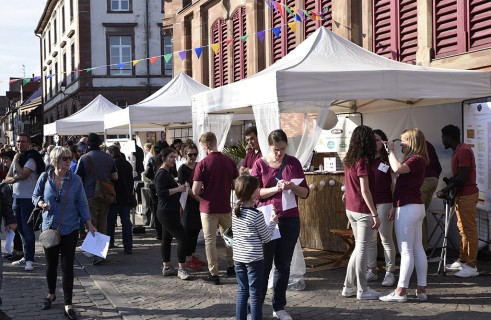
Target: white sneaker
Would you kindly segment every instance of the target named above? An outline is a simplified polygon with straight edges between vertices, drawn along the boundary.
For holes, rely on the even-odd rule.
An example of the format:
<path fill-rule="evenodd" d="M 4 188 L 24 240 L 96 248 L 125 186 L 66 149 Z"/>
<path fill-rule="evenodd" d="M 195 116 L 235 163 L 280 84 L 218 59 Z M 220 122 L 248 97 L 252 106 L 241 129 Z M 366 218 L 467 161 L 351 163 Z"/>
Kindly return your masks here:
<path fill-rule="evenodd" d="M 183 269 L 179 268 L 178 271 L 177 276 L 182 280 L 187 280 L 191 277 L 190 276 L 186 270 L 187 269 Z"/>
<path fill-rule="evenodd" d="M 369 269 L 366 273 L 366 280 L 369 281 L 376 281 L 378 278 L 378 274 Z"/>
<path fill-rule="evenodd" d="M 274 311 L 273 313 L 273 317 L 277 318 L 281 320 L 293 320 L 291 316 L 284 310 L 280 310 L 278 311 Z"/>
<path fill-rule="evenodd" d="M 363 291 L 358 291 L 357 294 L 357 299 L 360 300 L 376 300 L 380 297 L 381 293 L 372 289 L 368 287 L 367 286 L 367 290 Z"/>
<path fill-rule="evenodd" d="M 462 264 L 462 268 L 459 272 L 455 273 L 455 276 L 462 278 L 472 277 L 479 276 L 479 273 L 476 268 L 471 267 L 466 264 Z"/>
<path fill-rule="evenodd" d="M 450 271 L 458 271 L 462 270 L 462 266 L 465 264 L 463 263 L 458 260 L 452 263 L 453 264 L 446 265 L 446 269 Z"/>
<path fill-rule="evenodd" d="M 34 265 L 32 261 L 26 261 L 25 264 L 25 271 L 33 271 L 34 269 Z"/>
<path fill-rule="evenodd" d="M 406 302 L 407 300 L 407 295 L 400 296 L 395 293 L 395 291 L 393 291 L 388 294 L 389 295 L 379 297 L 379 300 L 387 302 Z"/>
<path fill-rule="evenodd" d="M 24 266 L 26 265 L 26 261 L 24 257 L 22 259 L 12 262 L 12 265 L 15 266 Z"/>
<path fill-rule="evenodd" d="M 382 286 L 388 287 L 393 286 L 395 282 L 395 278 L 394 274 L 390 272 L 386 272 L 384 279 L 382 283 Z"/>
<path fill-rule="evenodd" d="M 356 295 L 357 293 L 357 287 L 353 286 L 354 287 L 350 287 L 344 286 L 342 290 L 342 296 L 347 297 L 351 297 Z"/>
<path fill-rule="evenodd" d="M 415 292 L 415 294 L 417 299 L 421 302 L 425 302 L 429 299 L 428 298 L 426 293 L 418 293 L 417 289 Z"/>

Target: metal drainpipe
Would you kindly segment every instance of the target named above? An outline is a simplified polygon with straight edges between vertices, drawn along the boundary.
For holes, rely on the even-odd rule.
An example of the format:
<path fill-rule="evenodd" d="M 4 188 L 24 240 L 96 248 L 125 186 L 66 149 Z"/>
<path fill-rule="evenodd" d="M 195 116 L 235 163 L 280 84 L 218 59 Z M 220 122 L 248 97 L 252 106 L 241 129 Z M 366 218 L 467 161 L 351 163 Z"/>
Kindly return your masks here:
<path fill-rule="evenodd" d="M 44 122 L 44 93 L 43 82 L 42 63 L 43 56 L 42 55 L 42 40 L 40 35 L 35 33 L 35 36 L 39 38 L 40 46 L 39 48 L 40 52 L 40 69 L 41 93 L 41 105 L 43 106 L 43 110 L 41 118 L 41 132 L 43 135 L 43 142 L 45 141 L 44 134 L 44 128 L 43 130 Z"/>
<path fill-rule="evenodd" d="M 149 41 L 149 0 L 146 0 L 146 26 L 145 24 L 146 32 L 146 48 L 147 56 L 150 57 L 149 48 L 150 48 Z M 150 60 L 148 59 L 146 60 L 147 64 L 146 66 L 147 68 L 147 94 L 149 97 L 150 93 Z"/>

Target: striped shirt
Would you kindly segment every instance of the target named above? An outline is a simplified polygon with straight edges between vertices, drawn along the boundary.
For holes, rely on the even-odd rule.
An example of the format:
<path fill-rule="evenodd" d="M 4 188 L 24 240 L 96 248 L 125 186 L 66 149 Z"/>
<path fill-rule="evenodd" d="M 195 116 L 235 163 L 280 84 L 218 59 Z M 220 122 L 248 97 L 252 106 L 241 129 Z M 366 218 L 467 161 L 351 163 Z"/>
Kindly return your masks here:
<path fill-rule="evenodd" d="M 263 213 L 254 208 L 242 208 L 241 209 L 241 216 L 239 217 L 232 213 L 233 248 L 233 257 L 235 261 L 243 263 L 248 263 L 264 259 L 263 258 L 263 249 L 262 244 L 270 241 L 276 224 L 273 220 L 267 227 L 266 225 Z"/>

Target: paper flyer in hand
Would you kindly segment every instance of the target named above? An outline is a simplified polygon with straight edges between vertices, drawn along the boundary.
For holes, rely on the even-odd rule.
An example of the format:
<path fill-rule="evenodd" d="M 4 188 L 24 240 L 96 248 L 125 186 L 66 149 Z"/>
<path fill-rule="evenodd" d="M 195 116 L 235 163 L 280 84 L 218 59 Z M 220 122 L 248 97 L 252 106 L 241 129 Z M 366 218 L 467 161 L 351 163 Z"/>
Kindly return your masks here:
<path fill-rule="evenodd" d="M 180 203 L 183 211 L 184 210 L 185 210 L 186 203 L 189 192 L 189 183 L 187 182 L 185 183 L 186 187 L 186 191 L 181 193 L 180 199 Z"/>
<path fill-rule="evenodd" d="M 267 225 L 269 225 L 271 220 L 271 218 L 273 211 L 273 206 L 272 204 L 268 204 L 268 205 L 262 207 L 258 207 L 257 210 L 261 211 L 263 213 L 266 224 Z M 281 238 L 281 237 L 278 225 L 276 225 L 271 240 L 275 240 L 276 239 Z"/>
<path fill-rule="evenodd" d="M 297 203 L 295 199 L 295 195 L 292 190 L 284 190 L 282 193 L 282 208 L 284 211 L 297 207 Z M 300 179 L 291 179 L 290 183 L 291 182 L 298 186 L 304 179 L 302 178 L 298 178 Z"/>
<path fill-rule="evenodd" d="M 82 250 L 105 259 L 107 255 L 109 246 L 110 237 L 106 235 L 96 232 L 94 237 L 90 232 L 86 235 L 85 239 L 80 248 Z"/>

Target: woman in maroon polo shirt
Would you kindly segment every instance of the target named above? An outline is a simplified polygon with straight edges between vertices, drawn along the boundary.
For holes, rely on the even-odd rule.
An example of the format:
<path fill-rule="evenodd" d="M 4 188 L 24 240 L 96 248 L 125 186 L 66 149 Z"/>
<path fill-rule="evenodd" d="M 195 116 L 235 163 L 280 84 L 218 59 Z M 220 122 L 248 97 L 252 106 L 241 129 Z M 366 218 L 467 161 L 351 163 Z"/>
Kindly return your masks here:
<path fill-rule="evenodd" d="M 376 153 L 374 161 L 371 167 L 371 183 L 370 188 L 375 206 L 379 215 L 380 225 L 378 232 L 373 232 L 373 236 L 369 246 L 368 270 L 366 275 L 367 281 L 374 281 L 378 279 L 377 270 L 377 234 L 380 234 L 381 242 L 383 246 L 386 266 L 385 267 L 386 272 L 382 284 L 384 286 L 393 286 L 395 282 L 394 270 L 395 271 L 396 252 L 393 237 L 393 231 L 394 225 L 393 220 L 388 219 L 389 212 L 393 210 L 392 201 L 393 203 L 392 194 L 397 176 L 390 168 L 387 151 L 385 149 L 383 142 L 388 140 L 386 134 L 380 129 L 373 130 L 376 144 Z"/>
<path fill-rule="evenodd" d="M 427 258 L 422 242 L 422 223 L 426 213 L 421 198 L 420 188 L 424 181 L 425 169 L 429 161 L 425 138 L 423 133 L 417 128 L 405 130 L 401 135 L 401 144 L 403 155 L 403 163 L 399 162 L 394 152 L 394 142 L 386 142 L 390 165 L 393 171 L 399 174 L 393 196 L 393 204 L 396 210 L 390 213 L 389 218 L 395 220 L 395 228 L 397 241 L 401 258 L 399 279 L 397 288 L 386 296 L 379 297 L 381 301 L 398 302 L 405 302 L 407 298 L 407 290 L 412 272 L 416 267 L 417 279 L 416 297 L 421 301 L 426 301 L 427 297 L 425 289 L 427 285 Z"/>
<path fill-rule="evenodd" d="M 373 201 L 369 185 L 370 167 L 373 164 L 375 155 L 375 139 L 371 128 L 366 126 L 361 125 L 356 128 L 352 134 L 348 151 L 344 160 L 345 192 L 344 197 L 346 205 L 346 214 L 351 224 L 355 240 L 355 249 L 349 260 L 342 295 L 346 297 L 356 296 L 358 300 L 377 300 L 381 293 L 367 287 L 366 275 L 368 259 L 368 249 L 374 230 L 378 228 L 380 222 L 375 205 Z"/>

